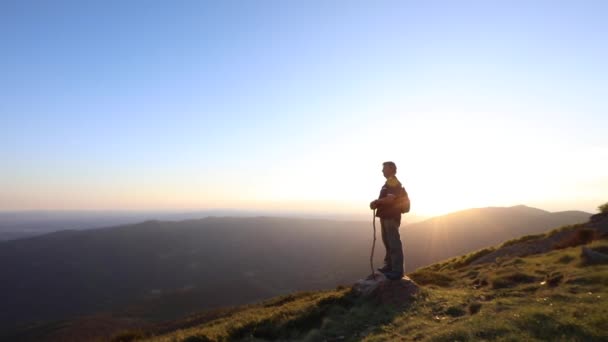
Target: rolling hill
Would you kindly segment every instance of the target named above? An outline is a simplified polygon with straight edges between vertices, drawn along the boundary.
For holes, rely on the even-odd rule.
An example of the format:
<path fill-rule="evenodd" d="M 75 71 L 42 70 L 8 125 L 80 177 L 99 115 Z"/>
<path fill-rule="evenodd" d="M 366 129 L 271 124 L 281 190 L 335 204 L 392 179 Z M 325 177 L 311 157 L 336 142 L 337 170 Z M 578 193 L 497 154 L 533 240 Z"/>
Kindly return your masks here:
<path fill-rule="evenodd" d="M 107 341 L 272 341 L 277 340 L 310 341 L 470 341 L 487 340 L 510 341 L 606 341 L 608 321 L 608 213 L 593 216 L 589 222 L 566 226 L 539 234 L 520 237 L 495 246 L 446 260 L 417 270 L 409 275 L 418 285 L 419 289 L 412 297 L 392 304 L 382 304 L 379 300 L 382 296 L 361 296 L 352 291 L 349 286 L 339 286 L 332 290 L 298 292 L 247 305 L 202 311 L 180 319 L 153 323 L 99 315 L 35 326 L 3 337 L 25 341 L 71 341 L 92 340 Z"/>
<path fill-rule="evenodd" d="M 63 231 L 30 238 L 0 242 L 0 266 L 5 280 L 0 283 L 0 299 L 4 306 L 0 314 L 1 329 L 10 329 L 37 321 L 57 320 L 100 312 L 128 312 L 129 316 L 148 321 L 173 319 L 195 311 L 229 305 L 238 305 L 297 291 L 318 290 L 351 283 L 369 272 L 369 256 L 371 240 L 371 223 L 322 220 L 262 217 L 250 218 L 211 217 L 203 219 L 173 222 L 151 221 L 136 224 L 80 231 Z M 508 208 L 485 208 L 469 210 L 402 227 L 407 270 L 412 271 L 414 266 L 422 266 L 525 234 L 533 234 L 551 227 L 583 221 L 590 215 L 585 213 L 550 213 L 532 208 L 520 206 Z M 375 262 L 380 265 L 382 249 L 378 244 Z"/>
<path fill-rule="evenodd" d="M 535 208 L 521 205 L 512 207 L 494 207 L 470 209 L 449 214 L 409 225 L 403 231 L 406 269 L 411 271 L 439 260 L 467 253 L 473 250 L 496 244 L 522 235 L 542 233 L 549 229 L 563 225 L 573 224 L 586 221 L 592 214 L 579 211 L 550 212 Z"/>

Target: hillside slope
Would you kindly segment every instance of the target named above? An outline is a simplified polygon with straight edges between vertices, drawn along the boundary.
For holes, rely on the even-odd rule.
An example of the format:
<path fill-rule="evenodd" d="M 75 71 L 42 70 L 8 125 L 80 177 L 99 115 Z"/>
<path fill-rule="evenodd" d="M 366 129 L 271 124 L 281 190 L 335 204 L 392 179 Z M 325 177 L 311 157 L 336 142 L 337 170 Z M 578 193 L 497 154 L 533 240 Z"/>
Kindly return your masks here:
<path fill-rule="evenodd" d="M 349 287 L 340 286 L 334 290 L 294 293 L 250 305 L 208 310 L 179 319 L 157 323 L 143 322 L 134 318 L 100 315 L 34 326 L 16 333 L 0 337 L 9 340 L 32 341 L 135 341 L 260 341 L 283 340 L 310 341 L 469 341 L 488 340 L 511 341 L 607 341 L 608 334 L 608 214 L 594 215 L 589 223 L 562 227 L 542 234 L 526 236 L 425 267 L 408 275 L 420 285 L 419 293 L 401 306 L 381 305 L 374 299 L 357 297 Z M 530 245 L 545 246 L 548 241 L 551 247 L 546 250 L 525 247 Z M 589 258 L 590 253 L 600 253 L 601 259 Z M 587 253 L 581 254 L 581 245 Z"/>
<path fill-rule="evenodd" d="M 404 247 L 406 254 L 405 262 L 406 270 L 412 271 L 420 267 L 451 257 L 467 253 L 474 250 L 493 245 L 524 235 L 541 233 L 558 226 L 574 224 L 587 221 L 592 214 L 578 211 L 550 212 L 535 208 L 520 205 L 512 207 L 494 207 L 470 209 L 452 213 L 409 225 L 403 229 Z"/>
<path fill-rule="evenodd" d="M 12 329 L 20 325 L 36 321 L 57 320 L 101 312 L 127 312 L 128 317 L 146 321 L 157 321 L 181 317 L 196 310 L 232 305 L 240 305 L 296 291 L 331 288 L 339 284 L 350 284 L 367 272 L 372 234 L 371 222 L 359 222 L 261 217 L 249 218 L 211 218 L 173 222 L 149 221 L 138 224 L 79 231 L 63 231 L 27 239 L 0 242 L 0 268 L 6 281 L 0 283 L 0 301 L 4 304 L 0 316 L 0 330 Z M 559 217 L 559 224 L 553 225 L 555 213 L 522 207 L 471 209 L 430 220 L 423 224 L 406 225 L 400 229 L 404 237 L 404 250 L 407 270 L 414 270 L 413 265 L 421 266 L 525 234 L 535 233 L 544 228 L 586 220 L 589 214 L 577 212 Z M 375 263 L 379 266 L 384 253 L 378 241 Z M 492 229 L 488 228 L 488 222 L 493 222 Z M 449 237 L 454 243 L 446 243 Z"/>
<path fill-rule="evenodd" d="M 145 302 L 178 293 L 188 298 L 179 311 L 169 312 L 162 318 L 167 319 L 173 314 L 180 316 L 195 308 L 187 302 L 195 303 L 197 308 L 236 305 L 304 289 L 320 289 L 340 283 L 348 283 L 367 268 L 366 256 L 369 252 L 370 230 L 367 225 L 348 222 L 260 217 L 256 218 L 211 218 L 178 222 L 147 221 L 139 224 L 81 231 L 64 231 L 27 239 L 0 242 L 0 268 L 6 281 L 0 283 L 0 301 L 4 304 L 0 314 L 0 329 L 35 320 L 58 319 L 101 311 L 118 309 L 132 302 Z M 344 239 L 351 234 L 359 235 L 361 239 Z"/>
<path fill-rule="evenodd" d="M 346 288 L 320 292 L 295 294 L 239 309 L 222 317 L 216 317 L 200 323 L 192 318 L 173 324 L 173 331 L 154 330 L 124 333 L 114 336 L 116 340 L 129 337 L 147 341 L 226 341 L 230 340 L 255 341 L 275 340 L 334 341 L 368 341 L 391 340 L 418 341 L 465 341 L 488 340 L 521 341 L 606 341 L 608 337 L 608 263 L 596 264 L 591 260 L 581 256 L 581 245 L 601 253 L 608 253 L 608 215 L 604 215 L 602 224 L 597 225 L 587 224 L 564 228 L 557 232 L 568 232 L 549 252 L 502 258 L 492 262 L 473 265 L 473 261 L 481 255 L 476 253 L 456 258 L 418 270 L 409 276 L 424 288 L 412 302 L 400 307 L 381 305 L 355 296 Z M 581 240 L 591 228 L 596 229 L 591 241 Z M 548 239 L 556 235 L 554 231 L 535 240 Z M 508 243 L 511 247 L 526 241 Z"/>

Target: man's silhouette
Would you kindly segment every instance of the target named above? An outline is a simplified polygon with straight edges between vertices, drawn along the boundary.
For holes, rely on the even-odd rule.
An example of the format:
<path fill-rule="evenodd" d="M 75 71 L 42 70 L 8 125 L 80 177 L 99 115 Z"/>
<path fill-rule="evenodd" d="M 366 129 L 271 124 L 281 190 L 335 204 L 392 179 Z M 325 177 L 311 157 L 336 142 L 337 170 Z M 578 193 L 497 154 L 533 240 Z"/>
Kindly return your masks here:
<path fill-rule="evenodd" d="M 401 184 L 395 175 L 397 170 L 395 163 L 389 161 L 383 163 L 383 167 L 382 171 L 386 181 L 382 188 L 378 199 L 371 202 L 370 209 L 377 209 L 376 216 L 380 218 L 382 239 L 386 252 L 384 260 L 384 267 L 377 269 L 384 274 L 388 279 L 395 280 L 401 279 L 404 273 L 403 264 L 403 255 L 402 244 L 400 239 L 399 228 L 401 220 L 401 210 L 398 204 L 399 197 L 404 196 L 405 192 Z"/>

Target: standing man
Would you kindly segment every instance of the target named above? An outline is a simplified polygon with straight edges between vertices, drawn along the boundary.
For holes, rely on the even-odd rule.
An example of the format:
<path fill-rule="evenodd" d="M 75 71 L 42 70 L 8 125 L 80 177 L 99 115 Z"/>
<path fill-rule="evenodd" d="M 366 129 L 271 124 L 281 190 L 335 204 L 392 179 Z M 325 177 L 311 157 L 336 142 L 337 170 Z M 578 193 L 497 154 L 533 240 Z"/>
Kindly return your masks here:
<path fill-rule="evenodd" d="M 377 269 L 384 274 L 388 279 L 395 280 L 401 279 L 404 275 L 403 260 L 403 251 L 399 231 L 402 210 L 399 205 L 400 200 L 403 196 L 407 196 L 407 193 L 395 175 L 397 170 L 395 163 L 390 161 L 383 162 L 383 167 L 382 171 L 386 181 L 382 188 L 378 199 L 371 202 L 370 209 L 377 209 L 376 216 L 380 218 L 382 239 L 386 252 L 384 260 L 384 267 Z"/>

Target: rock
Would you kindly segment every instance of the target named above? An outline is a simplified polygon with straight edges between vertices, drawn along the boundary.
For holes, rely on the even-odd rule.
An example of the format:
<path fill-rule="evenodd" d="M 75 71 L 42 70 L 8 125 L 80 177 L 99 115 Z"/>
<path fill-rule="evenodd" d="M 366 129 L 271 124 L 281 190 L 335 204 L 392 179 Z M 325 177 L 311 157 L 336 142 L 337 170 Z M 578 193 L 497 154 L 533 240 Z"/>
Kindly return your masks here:
<path fill-rule="evenodd" d="M 603 221 L 608 220 L 608 213 L 599 213 L 591 216 L 589 220 L 592 223 L 597 223 Z"/>
<path fill-rule="evenodd" d="M 353 286 L 353 292 L 362 296 L 376 299 L 383 304 L 391 304 L 399 306 L 409 303 L 413 295 L 415 295 L 419 290 L 419 286 L 412 280 L 409 277 L 405 276 L 399 280 L 388 280 L 382 273 L 377 272 L 364 279 L 357 281 Z"/>
<path fill-rule="evenodd" d="M 608 255 L 598 252 L 592 250 L 588 248 L 583 246 L 582 249 L 581 257 L 582 257 L 586 264 L 601 264 L 608 263 Z"/>
<path fill-rule="evenodd" d="M 590 217 L 589 223 L 586 225 L 597 230 L 601 233 L 608 233 L 608 213 L 600 213 L 594 215 Z"/>

